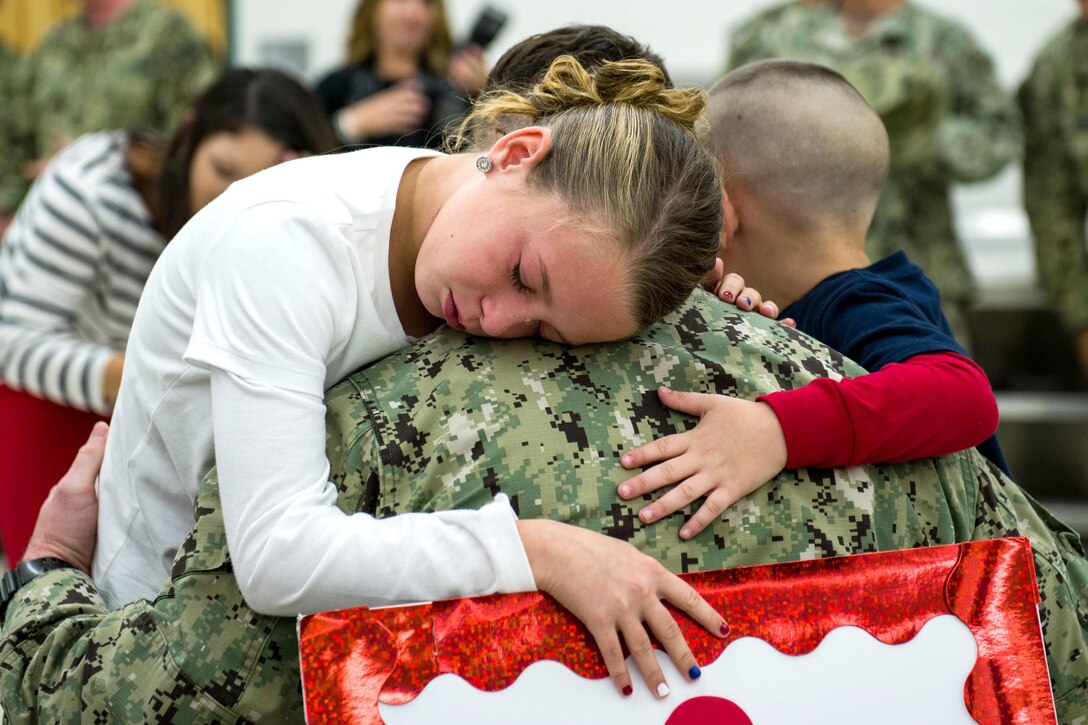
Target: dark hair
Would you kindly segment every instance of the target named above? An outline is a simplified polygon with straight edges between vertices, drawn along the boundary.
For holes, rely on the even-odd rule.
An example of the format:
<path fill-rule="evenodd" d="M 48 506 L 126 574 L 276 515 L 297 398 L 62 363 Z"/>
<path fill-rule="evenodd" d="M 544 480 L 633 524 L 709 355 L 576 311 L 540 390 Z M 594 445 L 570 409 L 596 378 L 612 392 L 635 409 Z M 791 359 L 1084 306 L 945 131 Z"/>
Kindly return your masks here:
<path fill-rule="evenodd" d="M 556 58 L 563 55 L 573 56 L 584 69 L 592 73 L 605 62 L 640 59 L 649 61 L 661 70 L 667 87 L 672 87 L 672 82 L 665 68 L 663 59 L 643 44 L 606 26 L 596 25 L 569 25 L 531 36 L 508 49 L 489 72 L 485 92 L 500 88 L 521 91 L 529 89 L 540 80 Z"/>
<path fill-rule="evenodd" d="M 172 239 L 191 216 L 189 179 L 191 165 L 197 149 L 206 138 L 220 132 L 236 133 L 247 127 L 257 128 L 295 152 L 313 154 L 325 152 L 334 148 L 336 141 L 323 107 L 317 97 L 292 78 L 276 70 L 232 69 L 225 72 L 200 95 L 170 142 L 158 184 L 159 205 L 158 228 L 165 238 Z"/>

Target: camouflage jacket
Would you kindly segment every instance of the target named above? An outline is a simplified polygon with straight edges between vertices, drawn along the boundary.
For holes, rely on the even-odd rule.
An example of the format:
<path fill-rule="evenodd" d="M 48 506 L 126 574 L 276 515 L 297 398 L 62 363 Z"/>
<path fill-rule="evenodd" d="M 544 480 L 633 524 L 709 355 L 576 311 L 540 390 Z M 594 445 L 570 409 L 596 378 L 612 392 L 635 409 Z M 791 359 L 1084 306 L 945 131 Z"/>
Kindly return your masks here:
<path fill-rule="evenodd" d="M 5 135 L 2 130 L 9 120 L 18 111 L 13 111 L 12 107 L 20 102 L 18 91 L 22 58 L 5 45 L 0 42 L 0 99 L 4 99 L 4 109 L 0 116 L 0 139 Z M 0 179 L 21 174 L 21 163 L 15 158 L 16 154 L 0 153 Z M 12 216 L 18 201 L 18 197 L 6 198 L 3 187 L 0 183 L 0 215 Z"/>
<path fill-rule="evenodd" d="M 785 58 L 821 63 L 842 73 L 882 117 L 892 144 L 892 167 L 870 231 L 869 252 L 875 260 L 901 248 L 926 271 L 940 289 L 955 335 L 963 338 L 965 306 L 973 291 L 970 273 L 954 232 L 950 195 L 950 183 L 982 180 L 996 174 L 1018 152 L 1018 118 L 1011 98 L 999 87 L 991 60 L 962 25 L 911 3 L 875 21 L 861 36 L 853 37 L 834 7 L 810 7 L 791 2 L 756 15 L 732 33 L 727 70 L 762 59 Z"/>
<path fill-rule="evenodd" d="M 682 513 L 646 527 L 635 517 L 638 504 L 617 500 L 616 485 L 627 477 L 617 457 L 632 446 L 694 423 L 660 406 L 655 393 L 658 384 L 748 397 L 859 369 L 810 338 L 758 316 L 739 313 L 700 291 L 678 312 L 630 342 L 574 349 L 531 340 L 495 341 L 444 330 L 344 380 L 328 393 L 328 451 L 341 508 L 388 514 L 480 505 L 505 491 L 522 517 L 544 516 L 606 532 L 651 553 L 677 572 L 939 544 L 1020 533 L 1031 537 L 1044 601 L 1040 612 L 1063 723 L 1088 714 L 1088 631 L 1088 568 L 1077 538 L 974 452 L 898 465 L 786 472 L 727 511 L 717 524 L 689 542 L 678 539 Z M 0 687 L 4 708 L 13 721 L 77 722 L 79 718 L 139 722 L 302 721 L 294 621 L 258 615 L 246 607 L 232 575 L 214 478 L 208 477 L 197 494 L 197 526 L 179 550 L 171 581 L 154 602 L 138 602 L 108 613 L 88 577 L 72 570 L 47 573 L 18 592 L 6 615 L 0 650 Z"/>
<path fill-rule="evenodd" d="M 149 0 L 140 0 L 116 21 L 98 28 L 88 28 L 81 15 L 64 22 L 49 33 L 25 63 L 11 117 L 0 123 L 0 147 L 11 155 L 0 178 L 0 209 L 11 214 L 29 185 L 23 174 L 24 163 L 51 156 L 73 139 L 90 132 L 130 128 L 146 129 L 168 136 L 173 133 L 183 111 L 213 78 L 216 71 L 209 48 L 181 14 Z M 17 161 L 14 172 L 8 167 Z"/>
<path fill-rule="evenodd" d="M 1045 45 L 1019 92 L 1019 101 L 1024 121 L 1024 199 L 1034 235 L 1040 281 L 1051 295 L 1064 322 L 1073 330 L 1088 328 L 1088 178 L 1088 20 L 1077 19 Z"/>

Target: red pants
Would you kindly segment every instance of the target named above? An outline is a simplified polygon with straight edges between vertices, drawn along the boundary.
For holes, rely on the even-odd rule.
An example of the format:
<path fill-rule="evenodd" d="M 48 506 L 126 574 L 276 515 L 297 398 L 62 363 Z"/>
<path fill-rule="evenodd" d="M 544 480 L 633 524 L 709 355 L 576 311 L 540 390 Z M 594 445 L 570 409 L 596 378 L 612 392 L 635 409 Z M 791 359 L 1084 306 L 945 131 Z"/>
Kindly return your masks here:
<path fill-rule="evenodd" d="M 78 450 L 87 439 L 95 422 L 106 418 L 55 404 L 0 385 L 0 537 L 9 565 L 14 565 L 22 556 L 35 524 L 38 512 L 50 489 L 69 468 Z"/>

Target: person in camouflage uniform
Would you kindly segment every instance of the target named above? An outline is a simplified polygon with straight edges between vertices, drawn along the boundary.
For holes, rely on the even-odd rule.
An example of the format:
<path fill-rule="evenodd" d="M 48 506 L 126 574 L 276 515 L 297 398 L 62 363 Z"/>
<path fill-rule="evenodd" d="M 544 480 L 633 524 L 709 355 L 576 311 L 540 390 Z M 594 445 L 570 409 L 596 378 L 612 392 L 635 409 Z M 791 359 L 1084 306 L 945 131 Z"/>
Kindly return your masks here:
<path fill-rule="evenodd" d="M 694 424 L 660 405 L 655 391 L 659 385 L 753 398 L 760 393 L 803 385 L 815 377 L 859 374 L 859 368 L 809 337 L 752 313 L 741 313 L 699 290 L 676 313 L 631 341 L 573 349 L 540 341 L 473 338 L 446 328 L 344 380 L 328 392 L 328 451 L 342 509 L 384 515 L 482 505 L 504 491 L 522 518 L 545 517 L 595 529 L 633 544 L 677 573 L 922 546 L 1021 534 L 1031 538 L 1042 599 L 1040 613 L 1060 720 L 1069 723 L 1088 714 L 1088 568 L 1079 539 L 973 450 L 940 459 L 846 469 L 789 471 L 736 504 L 709 530 L 689 541 L 679 539 L 682 512 L 648 526 L 638 521 L 637 503 L 617 500 L 615 486 L 627 476 L 617 459 L 625 449 Z M 171 581 L 154 602 L 140 601 L 108 613 L 88 576 L 72 568 L 45 573 L 18 591 L 6 613 L 0 650 L 0 694 L 12 721 L 188 722 L 302 721 L 295 621 L 256 614 L 246 606 L 233 577 L 214 476 L 203 481 L 196 502 L 197 525 L 177 553 Z"/>
<path fill-rule="evenodd" d="M 12 215 L 43 162 L 83 133 L 134 128 L 171 136 L 185 108 L 213 78 L 217 70 L 208 47 L 183 15 L 148 0 L 127 0 L 130 7 L 100 25 L 90 22 L 97 0 L 86 0 L 84 14 L 62 23 L 47 34 L 25 65 L 15 97 L 23 99 L 0 122 L 0 145 L 8 159 L 0 170 L 0 213 Z"/>
<path fill-rule="evenodd" d="M 18 103 L 17 89 L 21 58 L 5 44 L 0 43 L 0 98 L 6 99 L 4 114 L 0 114 L 0 126 L 5 122 L 2 116 L 9 116 L 19 111 L 12 111 L 12 106 Z M 19 174 L 21 165 L 12 154 L 5 150 L 0 156 L 0 179 L 13 175 Z M 15 201 L 4 198 L 0 193 L 0 240 L 14 215 Z"/>
<path fill-rule="evenodd" d="M 1088 210 L 1088 2 L 1081 0 L 1081 15 L 1050 40 L 1036 59 L 1031 72 L 1020 89 L 1018 98 L 1024 122 L 1023 194 L 1036 244 L 1036 257 L 1040 281 L 1051 296 L 1062 320 L 1076 337 L 1077 351 L 1082 371 L 1088 376 Z"/>
<path fill-rule="evenodd" d="M 962 25 L 905 0 L 868 1 L 840 0 L 833 2 L 790 2 L 762 12 L 742 25 L 731 35 L 727 71 L 757 60 L 782 58 L 814 62 L 838 70 L 853 84 L 884 121 L 892 146 L 892 167 L 870 231 L 868 254 L 875 260 L 903 248 L 937 285 L 942 294 L 944 310 L 957 339 L 970 350 L 967 319 L 975 285 L 954 229 L 950 196 L 950 183 L 984 180 L 996 174 L 1016 155 L 1020 138 L 1014 102 L 999 86 L 991 60 Z"/>

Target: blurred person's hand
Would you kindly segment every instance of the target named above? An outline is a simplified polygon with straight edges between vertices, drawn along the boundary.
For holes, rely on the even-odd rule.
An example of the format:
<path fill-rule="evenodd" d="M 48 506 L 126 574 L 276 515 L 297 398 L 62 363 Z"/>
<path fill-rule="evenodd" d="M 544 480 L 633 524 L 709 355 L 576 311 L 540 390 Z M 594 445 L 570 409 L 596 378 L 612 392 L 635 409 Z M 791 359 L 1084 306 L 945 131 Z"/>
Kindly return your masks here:
<path fill-rule="evenodd" d="M 124 360 L 124 352 L 115 352 L 108 360 L 103 373 L 103 394 L 107 402 L 111 404 L 115 402 L 118 394 L 122 375 Z"/>
<path fill-rule="evenodd" d="M 13 216 L 9 216 L 3 213 L 0 213 L 0 239 L 2 239 L 8 228 L 13 220 Z"/>
<path fill-rule="evenodd" d="M 34 530 L 23 556 L 24 560 L 56 556 L 88 573 L 96 545 L 98 501 L 94 485 L 103 460 L 108 430 L 107 424 L 100 422 L 95 424 L 88 440 L 80 449 L 69 470 L 51 490 L 40 510 Z"/>
<path fill-rule="evenodd" d="M 372 95 L 345 108 L 337 114 L 336 123 L 338 130 L 351 139 L 356 139 L 409 133 L 422 127 L 430 110 L 430 102 L 417 79 L 410 79 L 398 83 L 388 89 Z"/>
<path fill-rule="evenodd" d="M 463 90 L 469 98 L 478 96 L 484 88 L 487 78 L 488 70 L 482 49 L 475 45 L 470 45 L 450 56 L 448 74 L 451 80 L 458 89 Z"/>

